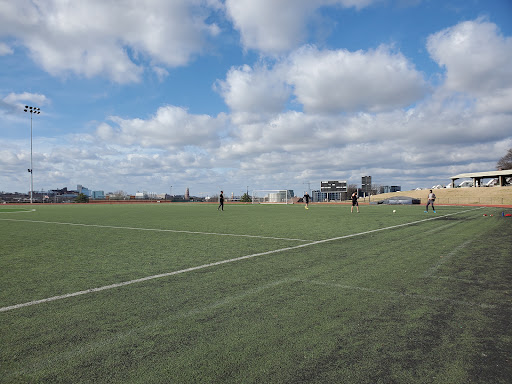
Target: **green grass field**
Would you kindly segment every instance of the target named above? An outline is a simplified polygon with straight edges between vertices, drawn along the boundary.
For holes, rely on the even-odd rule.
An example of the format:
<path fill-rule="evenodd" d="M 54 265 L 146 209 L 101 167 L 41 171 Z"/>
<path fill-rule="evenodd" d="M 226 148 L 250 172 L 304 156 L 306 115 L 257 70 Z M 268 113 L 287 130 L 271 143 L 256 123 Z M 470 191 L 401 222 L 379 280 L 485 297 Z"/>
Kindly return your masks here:
<path fill-rule="evenodd" d="M 348 205 L 312 205 L 308 211 L 303 206 L 225 205 L 225 212 L 217 212 L 216 205 L 188 204 L 74 205 L 0 208 L 0 383 L 487 383 L 510 383 L 512 372 L 512 217 L 501 217 L 503 209 L 448 206 L 437 206 L 437 213 L 424 213 L 423 206 L 361 206 L 361 213 L 351 213 Z"/>

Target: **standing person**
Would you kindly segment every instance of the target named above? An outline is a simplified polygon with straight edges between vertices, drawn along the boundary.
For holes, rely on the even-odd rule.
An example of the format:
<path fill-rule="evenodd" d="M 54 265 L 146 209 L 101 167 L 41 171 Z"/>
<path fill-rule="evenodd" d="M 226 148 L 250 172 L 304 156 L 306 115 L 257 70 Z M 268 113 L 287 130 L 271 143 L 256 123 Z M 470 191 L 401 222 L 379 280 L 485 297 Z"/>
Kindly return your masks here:
<path fill-rule="evenodd" d="M 351 212 L 352 214 L 354 206 L 356 206 L 357 210 L 357 213 L 359 213 L 359 209 L 358 200 L 357 191 L 355 191 L 351 196 L 352 201 Z"/>
<path fill-rule="evenodd" d="M 306 209 L 310 209 L 308 208 L 309 202 L 310 197 L 307 191 L 304 196 L 304 200 L 306 205 L 305 208 Z"/>
<path fill-rule="evenodd" d="M 221 190 L 219 198 L 219 202 L 218 211 L 220 208 L 223 212 L 224 200 L 223 191 Z"/>
<path fill-rule="evenodd" d="M 436 197 L 432 190 L 430 190 L 430 192 L 428 196 L 428 201 L 427 201 L 425 213 L 427 213 L 429 205 L 432 205 L 432 209 L 434 213 L 436 213 L 435 209 L 434 204 Z"/>

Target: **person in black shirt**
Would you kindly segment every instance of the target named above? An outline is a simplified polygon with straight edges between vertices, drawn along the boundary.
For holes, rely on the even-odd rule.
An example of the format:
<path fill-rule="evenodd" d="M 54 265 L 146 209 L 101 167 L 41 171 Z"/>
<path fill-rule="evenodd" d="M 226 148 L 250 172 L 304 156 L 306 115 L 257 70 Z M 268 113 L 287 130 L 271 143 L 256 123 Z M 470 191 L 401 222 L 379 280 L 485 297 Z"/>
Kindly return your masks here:
<path fill-rule="evenodd" d="M 309 202 L 310 197 L 307 191 L 304 196 L 304 200 L 305 204 L 306 204 L 305 209 L 310 209 L 308 208 Z"/>
<path fill-rule="evenodd" d="M 354 192 L 351 196 L 352 201 L 351 214 L 353 211 L 354 206 L 356 206 L 357 210 L 358 214 L 359 213 L 359 209 L 358 200 L 357 192 Z"/>
<path fill-rule="evenodd" d="M 220 208 L 223 212 L 224 201 L 223 192 L 222 189 L 219 197 L 219 202 L 218 211 Z"/>

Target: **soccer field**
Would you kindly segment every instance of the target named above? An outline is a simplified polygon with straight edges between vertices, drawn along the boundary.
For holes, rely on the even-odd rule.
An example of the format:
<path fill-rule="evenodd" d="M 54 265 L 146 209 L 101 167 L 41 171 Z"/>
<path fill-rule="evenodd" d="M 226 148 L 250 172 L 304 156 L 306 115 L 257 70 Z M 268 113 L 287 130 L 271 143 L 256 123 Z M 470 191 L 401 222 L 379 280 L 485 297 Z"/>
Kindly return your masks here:
<path fill-rule="evenodd" d="M 58 205 L 0 208 L 0 383 L 64 382 L 68 383 L 509 383 L 512 376 L 512 217 L 502 217 L 500 212 L 511 213 L 512 209 L 451 206 L 437 206 L 437 213 L 424 213 L 424 206 L 360 206 L 361 213 L 350 213 L 350 205 L 313 205 L 306 211 L 303 205 L 226 205 L 223 213 L 213 204 L 154 204 L 119 205 Z"/>

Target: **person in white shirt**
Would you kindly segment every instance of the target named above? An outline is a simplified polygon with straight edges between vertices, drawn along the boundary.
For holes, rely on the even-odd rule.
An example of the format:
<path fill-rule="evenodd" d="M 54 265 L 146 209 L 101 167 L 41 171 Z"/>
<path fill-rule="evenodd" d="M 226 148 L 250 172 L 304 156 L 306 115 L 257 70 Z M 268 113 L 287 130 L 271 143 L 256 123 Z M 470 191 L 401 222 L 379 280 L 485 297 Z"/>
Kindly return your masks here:
<path fill-rule="evenodd" d="M 432 209 L 435 214 L 436 212 L 434 205 L 434 204 L 436 197 L 432 190 L 430 190 L 430 192 L 428 196 L 428 201 L 427 201 L 425 213 L 427 213 L 429 205 L 432 205 Z"/>

